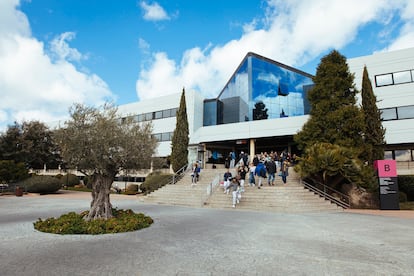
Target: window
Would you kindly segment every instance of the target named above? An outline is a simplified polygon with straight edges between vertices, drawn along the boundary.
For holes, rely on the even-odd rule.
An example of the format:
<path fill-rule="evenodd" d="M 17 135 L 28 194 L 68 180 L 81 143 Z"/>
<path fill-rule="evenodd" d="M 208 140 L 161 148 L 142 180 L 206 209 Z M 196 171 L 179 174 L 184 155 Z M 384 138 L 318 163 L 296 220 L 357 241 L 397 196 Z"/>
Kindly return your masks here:
<path fill-rule="evenodd" d="M 385 121 L 390 120 L 395 120 L 397 119 L 397 115 L 396 108 L 389 108 L 380 110 L 381 112 L 381 120 Z"/>
<path fill-rule="evenodd" d="M 395 160 L 398 161 L 412 161 L 411 150 L 395 150 Z"/>
<path fill-rule="evenodd" d="M 394 84 L 398 84 L 411 82 L 412 81 L 411 76 L 411 72 L 409 71 L 402 71 L 404 72 L 399 72 L 393 73 Z"/>
<path fill-rule="evenodd" d="M 162 116 L 163 118 L 167 118 L 171 116 L 171 114 L 170 110 L 163 110 L 162 112 Z"/>
<path fill-rule="evenodd" d="M 146 113 L 144 114 L 145 116 L 145 120 L 148 121 L 152 120 L 153 119 L 153 115 L 151 111 L 150 113 Z"/>
<path fill-rule="evenodd" d="M 379 75 L 375 76 L 376 85 L 377 87 L 380 86 L 392 85 L 393 83 L 392 75 L 391 73 L 389 74 Z"/>
<path fill-rule="evenodd" d="M 398 107 L 397 109 L 398 115 L 398 119 L 409 119 L 414 118 L 414 106 L 406 106 L 402 107 Z"/>
<path fill-rule="evenodd" d="M 393 160 L 393 151 L 391 150 L 387 150 L 385 151 L 384 152 L 384 159 L 387 160 Z"/>
<path fill-rule="evenodd" d="M 153 134 L 153 137 L 159 141 L 161 141 L 161 134 L 157 133 L 159 134 Z"/>
<path fill-rule="evenodd" d="M 156 114 L 155 115 L 154 118 L 157 119 L 161 119 L 162 117 L 162 111 L 158 111 L 154 113 Z"/>

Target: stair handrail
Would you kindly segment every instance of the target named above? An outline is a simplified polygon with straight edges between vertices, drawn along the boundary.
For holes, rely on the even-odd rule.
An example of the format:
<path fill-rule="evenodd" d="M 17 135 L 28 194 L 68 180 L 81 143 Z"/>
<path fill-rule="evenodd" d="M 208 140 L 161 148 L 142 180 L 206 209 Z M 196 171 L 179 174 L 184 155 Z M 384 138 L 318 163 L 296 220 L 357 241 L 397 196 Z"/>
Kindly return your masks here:
<path fill-rule="evenodd" d="M 191 170 L 191 167 L 189 163 L 188 163 L 175 172 L 172 177 L 171 181 L 167 183 L 167 185 L 171 184 L 175 184 L 180 180 L 181 180 L 187 171 Z"/>
<path fill-rule="evenodd" d="M 315 184 L 322 186 L 323 190 L 318 188 L 314 185 L 310 184 L 305 181 L 301 180 L 301 182 L 304 186 L 306 188 L 321 196 L 335 204 L 345 209 L 349 209 L 351 207 L 350 198 L 350 197 L 326 185 L 322 183 L 318 182 Z M 338 198 L 331 195 L 330 193 L 334 193 L 339 195 L 340 196 L 339 200 Z"/>
<path fill-rule="evenodd" d="M 218 172 L 217 174 L 214 178 L 207 186 L 206 190 L 206 194 L 202 198 L 201 202 L 201 206 L 205 205 L 210 198 L 214 192 L 215 188 L 219 185 L 220 179 L 220 175 Z"/>

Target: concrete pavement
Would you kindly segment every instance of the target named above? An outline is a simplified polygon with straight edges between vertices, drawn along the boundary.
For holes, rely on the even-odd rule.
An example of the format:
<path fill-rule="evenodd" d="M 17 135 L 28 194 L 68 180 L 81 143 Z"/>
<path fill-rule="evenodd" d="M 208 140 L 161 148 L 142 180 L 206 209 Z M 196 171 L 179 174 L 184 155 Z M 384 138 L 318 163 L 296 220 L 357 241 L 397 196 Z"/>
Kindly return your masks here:
<path fill-rule="evenodd" d="M 15 196 L 0 196 L 0 275 L 210 275 L 414 275 L 414 239 L 412 233 L 414 225 L 414 219 L 347 212 L 292 214 L 194 208 L 142 204 L 135 197 L 116 195 L 111 196 L 112 205 L 121 208 L 130 208 L 137 212 L 142 212 L 154 218 L 154 223 L 151 227 L 135 232 L 92 236 L 82 235 L 57 235 L 38 232 L 32 226 L 37 219 L 60 215 L 72 211 L 80 211 L 88 209 L 90 202 L 90 195 L 84 193 L 79 196 L 72 192 L 59 195 L 14 197 Z"/>

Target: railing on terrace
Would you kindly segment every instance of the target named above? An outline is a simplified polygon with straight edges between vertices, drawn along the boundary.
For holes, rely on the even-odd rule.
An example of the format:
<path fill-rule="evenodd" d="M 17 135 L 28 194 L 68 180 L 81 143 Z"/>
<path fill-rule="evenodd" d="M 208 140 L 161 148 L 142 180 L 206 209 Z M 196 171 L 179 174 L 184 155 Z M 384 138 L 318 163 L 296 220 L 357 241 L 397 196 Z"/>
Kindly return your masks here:
<path fill-rule="evenodd" d="M 351 205 L 349 196 L 346 195 L 332 188 L 321 183 L 317 183 L 313 185 L 306 182 L 302 180 L 303 181 L 301 181 L 304 186 L 304 187 L 337 205 L 345 209 L 349 209 Z"/>

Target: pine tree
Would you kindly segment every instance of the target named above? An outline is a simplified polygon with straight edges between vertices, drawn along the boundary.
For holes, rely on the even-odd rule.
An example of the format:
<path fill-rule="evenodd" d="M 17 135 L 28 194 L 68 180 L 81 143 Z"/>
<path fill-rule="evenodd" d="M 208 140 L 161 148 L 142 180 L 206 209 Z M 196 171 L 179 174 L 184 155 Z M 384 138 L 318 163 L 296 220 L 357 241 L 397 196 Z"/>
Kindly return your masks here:
<path fill-rule="evenodd" d="M 365 127 L 364 135 L 365 147 L 365 159 L 369 164 L 373 164 L 373 161 L 384 159 L 385 131 L 381 123 L 381 116 L 380 112 L 377 107 L 376 102 L 376 97 L 373 92 L 372 85 L 368 73 L 366 66 L 364 66 L 363 76 L 362 83 L 362 109 L 364 117 Z"/>
<path fill-rule="evenodd" d="M 356 105 L 355 90 L 353 82 L 355 77 L 350 73 L 346 62 L 346 58 L 334 49 L 333 51 L 321 59 L 316 75 L 313 79 L 315 86 L 309 91 L 308 98 L 311 106 L 310 117 L 301 130 L 294 138 L 300 149 L 304 149 L 318 142 L 328 143 L 346 147 L 361 148 L 363 144 L 362 133 L 364 128 L 361 111 Z"/>
<path fill-rule="evenodd" d="M 173 134 L 172 143 L 171 161 L 172 167 L 175 173 L 177 171 L 188 163 L 188 155 L 189 135 L 189 131 L 187 113 L 185 95 L 185 90 L 183 89 L 181 96 L 179 109 L 178 109 L 176 117 L 176 127 Z"/>

